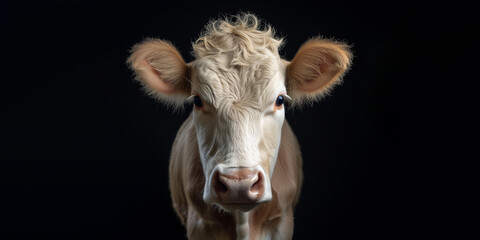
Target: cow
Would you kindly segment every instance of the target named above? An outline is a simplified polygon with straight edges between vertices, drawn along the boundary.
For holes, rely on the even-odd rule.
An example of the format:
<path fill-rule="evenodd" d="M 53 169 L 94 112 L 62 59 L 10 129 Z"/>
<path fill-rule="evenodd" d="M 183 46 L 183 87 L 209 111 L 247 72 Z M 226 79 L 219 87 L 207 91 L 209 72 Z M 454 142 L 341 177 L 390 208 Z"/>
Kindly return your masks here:
<path fill-rule="evenodd" d="M 301 46 L 291 61 L 283 60 L 278 51 L 283 44 L 283 39 L 276 37 L 274 29 L 254 14 L 244 13 L 228 17 L 221 17 L 208 23 L 198 39 L 192 43 L 195 60 L 185 63 L 179 51 L 169 41 L 157 39 L 147 39 L 133 46 L 127 62 L 145 91 L 156 99 L 174 108 L 192 106 L 193 110 L 178 131 L 171 150 L 169 170 L 169 185 L 173 207 L 185 228 L 188 239 L 291 239 L 293 235 L 293 212 L 299 198 L 303 178 L 301 152 L 296 138 L 285 118 L 285 101 L 291 108 L 319 99 L 340 83 L 351 63 L 352 55 L 349 45 L 340 41 L 319 37 L 311 38 Z"/>

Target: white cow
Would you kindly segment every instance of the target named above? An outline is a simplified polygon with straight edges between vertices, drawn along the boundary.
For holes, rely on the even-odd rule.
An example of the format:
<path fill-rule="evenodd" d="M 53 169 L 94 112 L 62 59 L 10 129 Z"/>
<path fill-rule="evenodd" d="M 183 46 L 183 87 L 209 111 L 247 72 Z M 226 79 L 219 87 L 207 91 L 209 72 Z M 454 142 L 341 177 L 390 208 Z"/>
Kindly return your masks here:
<path fill-rule="evenodd" d="M 293 234 L 293 211 L 299 197 L 302 180 L 302 159 L 296 137 L 285 120 L 284 100 L 294 105 L 318 99 L 339 82 L 350 65 L 352 56 L 346 44 L 318 37 L 308 40 L 299 50 L 291 62 L 282 59 L 277 52 L 283 41 L 275 37 L 271 26 L 263 27 L 253 14 L 240 14 L 229 19 L 220 19 L 209 23 L 200 37 L 193 45 L 196 60 L 186 64 L 180 54 L 170 42 L 156 39 L 148 39 L 134 46 L 128 62 L 147 92 L 164 103 L 174 106 L 183 106 L 186 101 L 193 101 L 193 111 L 179 130 L 172 149 L 170 163 L 170 189 L 174 208 L 181 221 L 185 225 L 189 239 L 291 239 Z"/>

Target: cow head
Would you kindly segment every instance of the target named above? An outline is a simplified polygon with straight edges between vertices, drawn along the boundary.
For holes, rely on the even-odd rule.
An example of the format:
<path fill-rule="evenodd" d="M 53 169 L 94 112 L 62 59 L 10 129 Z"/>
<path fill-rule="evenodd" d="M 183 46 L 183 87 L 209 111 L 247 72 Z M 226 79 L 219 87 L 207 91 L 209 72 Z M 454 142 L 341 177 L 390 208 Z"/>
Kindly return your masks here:
<path fill-rule="evenodd" d="M 351 56 L 347 45 L 335 41 L 319 38 L 310 39 L 301 47 L 291 62 L 281 59 L 278 52 L 283 40 L 275 38 L 271 27 L 260 27 L 256 17 L 247 13 L 232 20 L 217 20 L 208 24 L 202 35 L 193 45 L 196 60 L 186 64 L 180 54 L 172 44 L 164 40 L 150 39 L 134 46 L 128 62 L 147 92 L 164 103 L 182 107 L 187 100 L 193 102 L 193 116 L 201 162 L 206 179 L 204 187 L 203 198 L 206 203 L 217 205 L 226 211 L 240 210 L 248 211 L 261 203 L 271 200 L 272 194 L 270 179 L 273 174 L 281 139 L 281 130 L 284 123 L 285 113 L 284 101 L 290 101 L 294 105 L 317 99 L 338 83 L 350 64 Z"/>

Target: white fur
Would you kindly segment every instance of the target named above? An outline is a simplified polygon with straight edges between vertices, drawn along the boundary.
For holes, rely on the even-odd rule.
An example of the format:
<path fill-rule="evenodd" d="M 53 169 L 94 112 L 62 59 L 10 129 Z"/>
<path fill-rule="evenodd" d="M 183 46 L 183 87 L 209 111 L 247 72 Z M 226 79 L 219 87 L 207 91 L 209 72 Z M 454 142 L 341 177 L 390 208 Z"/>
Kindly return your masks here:
<path fill-rule="evenodd" d="M 171 43 L 160 40 L 150 39 L 134 46 L 128 61 L 136 76 L 148 93 L 163 102 L 176 107 L 180 106 L 196 97 L 201 99 L 203 106 L 194 108 L 192 113 L 179 130 L 172 151 L 170 163 L 170 187 L 174 207 L 182 222 L 186 225 L 189 239 L 228 239 L 234 236 L 238 239 L 290 239 L 293 234 L 293 210 L 299 196 L 302 179 L 302 160 L 297 140 L 285 120 L 285 107 L 275 105 L 277 97 L 282 95 L 296 105 L 317 99 L 337 84 L 350 65 L 351 56 L 348 45 L 339 42 L 318 38 L 311 39 L 301 47 L 292 62 L 281 59 L 278 52 L 284 40 L 274 37 L 273 27 L 265 26 L 252 14 L 242 14 L 229 19 L 221 19 L 210 22 L 193 46 L 196 61 L 186 64 Z M 215 201 L 212 179 L 215 171 L 232 167 L 257 169 L 264 178 L 264 193 L 258 205 L 248 212 L 228 208 Z"/>
<path fill-rule="evenodd" d="M 202 109 L 194 108 L 193 114 L 200 154 L 205 176 L 212 176 L 216 166 L 221 165 L 225 167 L 254 167 L 261 166 L 261 171 L 267 176 L 272 177 L 281 136 L 281 130 L 284 120 L 284 106 L 274 111 L 275 101 L 279 95 L 286 94 L 284 75 L 278 73 L 283 71 L 279 56 L 270 53 L 269 59 L 261 57 L 262 61 L 258 63 L 254 62 L 253 66 L 238 67 L 230 66 L 231 61 L 219 61 L 227 59 L 218 56 L 214 59 L 206 58 L 199 60 L 192 66 L 195 71 L 192 77 L 192 94 L 200 96 L 204 105 Z M 206 180 L 204 192 L 204 198 L 207 202 L 211 197 L 210 179 Z M 265 198 L 271 197 L 270 186 L 267 180 L 266 191 Z M 262 86 L 263 91 L 258 91 L 259 86 Z M 228 73 L 223 71 L 224 67 L 228 69 Z M 237 83 L 231 85 L 226 83 Z"/>

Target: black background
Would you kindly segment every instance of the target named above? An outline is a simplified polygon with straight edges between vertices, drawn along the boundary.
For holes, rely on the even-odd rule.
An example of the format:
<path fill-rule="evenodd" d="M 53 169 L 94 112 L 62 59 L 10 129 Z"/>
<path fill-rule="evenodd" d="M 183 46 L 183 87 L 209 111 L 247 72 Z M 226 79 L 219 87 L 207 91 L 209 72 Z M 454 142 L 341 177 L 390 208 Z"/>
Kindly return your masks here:
<path fill-rule="evenodd" d="M 300 45 L 310 37 L 321 35 L 352 43 L 355 57 L 343 84 L 320 102 L 300 110 L 288 111 L 287 118 L 298 138 L 303 152 L 305 178 L 300 202 L 295 212 L 295 239 L 390 238 L 479 238 L 478 187 L 479 134 L 478 130 L 479 96 L 478 78 L 469 73 L 477 72 L 478 19 L 473 7 L 457 1 L 422 3 L 399 1 L 284 1 L 266 2 L 226 1 L 222 2 L 146 1 L 119 2 L 115 1 L 1 1 L 1 166 L 0 218 L 2 239 L 44 238 L 125 239 L 183 239 L 184 229 L 172 210 L 168 189 L 168 160 L 170 148 L 177 130 L 190 111 L 175 113 L 143 94 L 125 63 L 130 47 L 148 36 L 171 40 L 180 50 L 187 61 L 191 61 L 191 45 L 207 22 L 221 13 L 234 14 L 240 10 L 253 12 L 272 25 L 287 42 L 281 53 L 287 59 L 291 59 Z"/>

